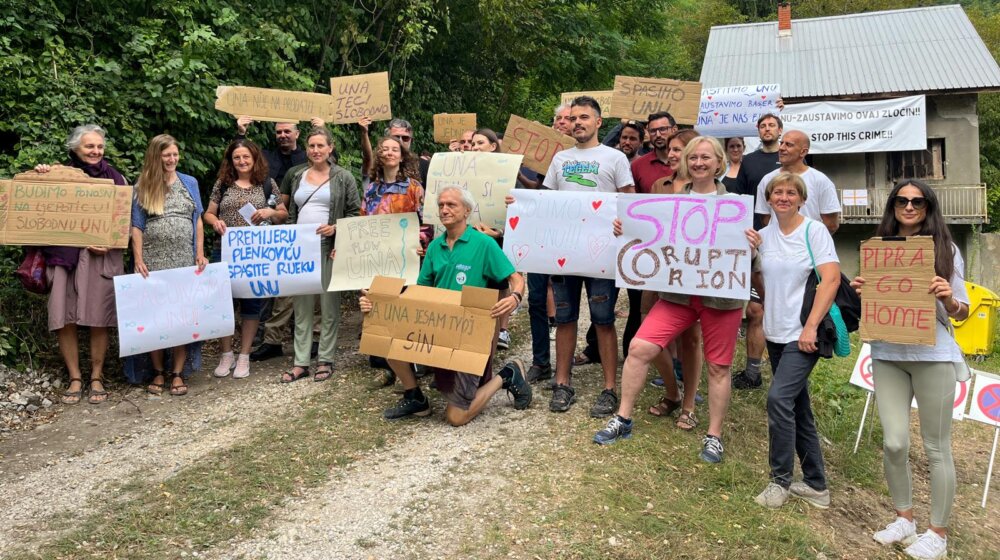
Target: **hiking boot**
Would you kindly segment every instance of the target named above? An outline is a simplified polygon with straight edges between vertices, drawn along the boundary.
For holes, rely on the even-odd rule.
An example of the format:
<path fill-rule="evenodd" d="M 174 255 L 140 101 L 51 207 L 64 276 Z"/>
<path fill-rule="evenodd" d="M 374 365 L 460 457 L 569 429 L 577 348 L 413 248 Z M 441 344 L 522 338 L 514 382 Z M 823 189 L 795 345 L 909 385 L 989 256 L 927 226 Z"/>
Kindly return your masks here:
<path fill-rule="evenodd" d="M 575 389 L 566 385 L 558 384 L 553 387 L 553 393 L 549 407 L 551 412 L 567 412 L 571 406 L 575 401 Z"/>
<path fill-rule="evenodd" d="M 917 541 L 916 526 L 915 522 L 897 516 L 896 520 L 888 525 L 884 529 L 874 533 L 873 538 L 876 542 L 885 545 L 892 545 L 899 543 L 905 546 L 909 546 Z"/>
<path fill-rule="evenodd" d="M 743 390 L 760 388 L 762 384 L 762 379 L 759 375 L 756 379 L 750 377 L 744 369 L 742 371 L 735 373 L 732 377 L 731 381 L 733 389 Z"/>
<path fill-rule="evenodd" d="M 530 405 L 532 398 L 532 389 L 523 376 L 523 362 L 519 359 L 515 359 L 504 366 L 498 375 L 503 379 L 502 389 L 504 389 L 513 397 L 515 410 L 524 410 Z"/>
<path fill-rule="evenodd" d="M 705 461 L 711 463 L 718 463 L 722 461 L 724 452 L 723 444 L 719 437 L 710 435 L 706 435 L 703 440 L 703 448 L 700 454 L 700 458 Z"/>
<path fill-rule="evenodd" d="M 820 491 L 812 488 L 807 484 L 803 482 L 793 482 L 790 486 L 789 490 L 792 495 L 799 498 L 820 509 L 827 509 L 830 505 L 830 494 L 828 489 Z"/>
<path fill-rule="evenodd" d="M 945 558 L 947 554 L 947 540 L 943 538 L 933 531 L 927 530 L 914 543 L 907 547 L 904 551 L 909 557 L 920 560 L 937 560 Z"/>
<path fill-rule="evenodd" d="M 526 379 L 530 384 L 534 384 L 542 380 L 549 380 L 552 376 L 552 372 L 551 365 L 547 364 L 543 366 L 534 364 L 527 370 Z"/>
<path fill-rule="evenodd" d="M 383 414 L 385 419 L 390 420 L 401 419 L 410 416 L 420 416 L 418 417 L 428 416 L 431 412 L 428 399 L 424 395 L 419 396 L 423 398 L 419 400 L 413 397 L 409 397 L 404 394 L 403 398 L 393 407 L 386 409 Z"/>
<path fill-rule="evenodd" d="M 263 361 L 277 357 L 283 357 L 283 350 L 281 344 L 273 344 L 265 343 L 260 345 L 257 349 L 250 354 L 250 360 L 255 362 L 259 361 Z"/>
<path fill-rule="evenodd" d="M 497 350 L 508 350 L 510 346 L 511 342 L 511 337 L 509 331 L 505 329 L 500 331 L 498 336 L 497 343 Z"/>
<path fill-rule="evenodd" d="M 632 435 L 632 427 L 633 423 L 631 419 L 626 420 L 615 414 L 608 422 L 605 428 L 596 433 L 593 439 L 595 443 L 603 445 L 609 445 L 620 439 L 629 439 Z"/>
<path fill-rule="evenodd" d="M 590 410 L 590 417 L 597 418 L 606 417 L 612 414 L 617 410 L 618 404 L 618 397 L 613 389 L 604 389 L 597 398 Z"/>
<path fill-rule="evenodd" d="M 755 497 L 754 501 L 762 506 L 775 509 L 784 505 L 790 496 L 789 490 L 773 482 L 771 482 L 759 495 Z"/>

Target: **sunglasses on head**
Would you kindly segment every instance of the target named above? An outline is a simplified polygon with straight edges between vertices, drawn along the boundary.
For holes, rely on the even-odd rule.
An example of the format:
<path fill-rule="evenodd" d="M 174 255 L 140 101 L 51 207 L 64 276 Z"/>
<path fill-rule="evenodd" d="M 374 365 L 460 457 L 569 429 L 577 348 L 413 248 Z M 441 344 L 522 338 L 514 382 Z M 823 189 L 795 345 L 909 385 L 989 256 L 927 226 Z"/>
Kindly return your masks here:
<path fill-rule="evenodd" d="M 897 195 L 893 198 L 894 206 L 899 209 L 903 209 L 910 205 L 916 210 L 923 210 L 927 205 L 927 199 L 923 197 L 919 197 L 909 198 Z"/>

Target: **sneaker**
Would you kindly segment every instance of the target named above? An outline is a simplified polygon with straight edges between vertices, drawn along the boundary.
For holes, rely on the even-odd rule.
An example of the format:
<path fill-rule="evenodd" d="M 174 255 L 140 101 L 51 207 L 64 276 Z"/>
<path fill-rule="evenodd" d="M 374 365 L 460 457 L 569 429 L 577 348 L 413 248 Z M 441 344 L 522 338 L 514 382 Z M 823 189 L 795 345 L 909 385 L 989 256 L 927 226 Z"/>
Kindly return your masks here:
<path fill-rule="evenodd" d="M 571 406 L 575 401 L 575 389 L 569 386 L 559 384 L 554 386 L 552 396 L 549 407 L 551 412 L 567 412 Z"/>
<path fill-rule="evenodd" d="M 618 397 L 613 389 L 604 389 L 597 398 L 590 410 L 590 416 L 594 418 L 599 418 L 606 417 L 612 414 L 617 410 L 618 404 Z"/>
<path fill-rule="evenodd" d="M 620 439 L 629 439 L 632 435 L 632 427 L 633 423 L 631 419 L 626 420 L 615 414 L 608 422 L 605 428 L 596 433 L 593 439 L 595 443 L 603 445 L 608 445 L 613 443 Z"/>
<path fill-rule="evenodd" d="M 811 505 L 820 509 L 827 509 L 830 505 L 830 493 L 828 489 L 820 491 L 814 489 L 804 482 L 798 481 L 792 483 L 789 488 L 790 493 L 794 496 L 803 499 Z"/>
<path fill-rule="evenodd" d="M 534 384 L 542 380 L 546 380 L 552 378 L 552 372 L 551 365 L 547 364 L 543 366 L 534 364 L 528 369 L 526 376 L 528 383 Z"/>
<path fill-rule="evenodd" d="M 241 354 L 237 357 L 235 368 L 233 372 L 233 379 L 240 379 L 248 377 L 250 373 L 250 360 L 248 354 Z"/>
<path fill-rule="evenodd" d="M 228 376 L 235 365 L 235 358 L 232 352 L 222 353 L 219 365 L 214 369 L 214 376 L 220 378 Z"/>
<path fill-rule="evenodd" d="M 511 342 L 511 338 L 510 334 L 508 330 L 500 330 L 497 341 L 497 350 L 505 350 L 509 349 Z"/>
<path fill-rule="evenodd" d="M 731 381 L 733 389 L 743 390 L 760 388 L 762 384 L 762 378 L 758 376 L 756 379 L 751 378 L 744 370 L 734 374 Z"/>
<path fill-rule="evenodd" d="M 657 376 L 653 378 L 652 378 L 649 383 L 651 386 L 659 388 L 663 388 L 665 384 L 662 378 L 662 377 Z"/>
<path fill-rule="evenodd" d="M 504 366 L 499 375 L 503 378 L 503 383 L 502 387 L 513 397 L 515 410 L 523 410 L 529 407 L 532 399 L 532 389 L 524 377 L 523 373 L 523 363 L 520 359 L 515 359 Z M 505 370 L 512 373 L 504 375 Z"/>
<path fill-rule="evenodd" d="M 706 435 L 703 440 L 703 448 L 700 454 L 700 458 L 705 461 L 711 463 L 717 463 L 722 462 L 724 450 L 721 439 L 715 436 L 710 435 Z"/>
<path fill-rule="evenodd" d="M 263 343 L 255 351 L 251 352 L 250 357 L 251 361 L 263 361 L 277 357 L 283 357 L 283 350 L 281 344 L 273 344 Z"/>
<path fill-rule="evenodd" d="M 908 546 L 917 541 L 916 528 L 915 522 L 897 516 L 896 520 L 889 524 L 884 529 L 874 533 L 873 538 L 876 542 L 885 545 L 893 545 L 897 543 Z"/>
<path fill-rule="evenodd" d="M 556 339 L 556 328 L 554 324 L 550 324 L 549 329 L 549 340 L 551 341 L 555 341 Z"/>
<path fill-rule="evenodd" d="M 786 503 L 790 495 L 790 491 L 776 483 L 772 482 L 755 498 L 755 502 L 762 506 L 775 509 L 780 507 Z"/>
<path fill-rule="evenodd" d="M 912 558 L 920 560 L 935 560 L 944 559 L 947 554 L 947 540 L 931 530 L 927 530 L 912 544 L 905 549 L 904 553 Z"/>
<path fill-rule="evenodd" d="M 409 398 L 404 394 L 403 398 L 393 407 L 386 409 L 383 415 L 385 419 L 390 420 L 401 419 L 410 416 L 417 416 L 419 417 L 428 416 L 431 412 L 428 399 L 425 396 L 420 400 Z"/>

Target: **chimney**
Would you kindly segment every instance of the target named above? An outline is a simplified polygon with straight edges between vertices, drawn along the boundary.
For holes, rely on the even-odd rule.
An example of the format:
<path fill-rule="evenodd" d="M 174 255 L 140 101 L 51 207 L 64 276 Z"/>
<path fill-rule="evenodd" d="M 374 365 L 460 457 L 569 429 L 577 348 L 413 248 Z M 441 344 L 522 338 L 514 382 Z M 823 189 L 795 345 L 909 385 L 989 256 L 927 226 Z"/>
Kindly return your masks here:
<path fill-rule="evenodd" d="M 792 32 L 791 29 L 791 7 L 790 3 L 786 1 L 783 1 L 778 4 L 778 37 L 790 37 Z"/>

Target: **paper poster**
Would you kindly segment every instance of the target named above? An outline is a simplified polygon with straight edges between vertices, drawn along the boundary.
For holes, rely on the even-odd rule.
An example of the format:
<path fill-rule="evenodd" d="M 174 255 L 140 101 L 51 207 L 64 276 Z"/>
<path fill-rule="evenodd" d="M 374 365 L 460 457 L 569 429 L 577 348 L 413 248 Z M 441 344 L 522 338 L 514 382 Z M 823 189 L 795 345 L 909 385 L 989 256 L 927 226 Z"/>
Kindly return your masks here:
<path fill-rule="evenodd" d="M 841 191 L 842 195 L 842 199 L 841 201 L 843 206 L 859 206 L 866 207 L 869 205 L 868 196 L 868 191 L 865 189 L 845 189 Z"/>
<path fill-rule="evenodd" d="M 252 217 L 256 212 L 256 207 L 252 204 L 248 202 L 242 207 L 237 211 L 247 224 L 244 225 L 250 226 L 254 225 L 252 221 Z M 235 227 L 239 225 L 234 224 Z"/>
<path fill-rule="evenodd" d="M 228 228 L 222 238 L 222 259 L 228 266 L 229 275 L 232 282 L 232 293 L 234 298 L 262 298 L 322 293 L 321 276 L 321 240 L 315 224 Z"/>
<path fill-rule="evenodd" d="M 701 92 L 698 120 L 695 128 L 699 134 L 715 137 L 721 139 L 731 137 L 757 136 L 757 119 L 766 114 L 779 112 L 776 105 L 780 95 L 780 86 L 776 84 L 764 84 L 714 88 L 704 88 Z"/>
<path fill-rule="evenodd" d="M 502 144 L 502 148 L 505 153 L 520 154 L 524 156 L 523 165 L 536 172 L 542 174 L 546 173 L 553 157 L 557 152 L 575 145 L 575 140 L 570 136 L 565 135 L 547 126 L 512 114 L 509 119 Z"/>
<path fill-rule="evenodd" d="M 871 348 L 868 343 L 863 344 L 859 355 L 854 367 L 849 383 L 870 392 L 874 392 L 873 367 L 871 356 Z"/>
<path fill-rule="evenodd" d="M 973 388 L 971 392 L 971 404 L 968 418 L 996 427 L 1000 427 L 1000 378 L 992 374 L 976 371 Z"/>
<path fill-rule="evenodd" d="M 504 252 L 518 271 L 549 274 L 568 275 L 610 279 L 614 278 L 615 250 L 613 223 L 616 216 L 616 198 L 623 195 L 617 193 L 534 190 L 519 189 L 512 192 L 515 201 L 508 209 L 507 226 L 503 246 Z"/>
<path fill-rule="evenodd" d="M 831 101 L 786 105 L 780 116 L 784 124 L 784 130 L 801 130 L 809 134 L 811 142 L 810 154 L 846 153 L 865 153 L 869 152 L 926 150 L 927 143 L 925 96 L 920 95 L 893 99 L 857 101 Z"/>
<path fill-rule="evenodd" d="M 196 266 L 150 272 L 148 278 L 135 274 L 115 276 L 114 281 L 120 351 L 121 357 L 227 336 L 234 335 L 234 321 L 231 289 L 225 263 L 212 263 L 199 272 Z"/>
<path fill-rule="evenodd" d="M 315 117 L 319 117 L 330 123 L 333 117 L 333 98 L 327 94 L 238 86 L 217 86 L 215 108 L 235 116 L 248 116 L 258 121 L 287 122 L 308 121 Z"/>
<path fill-rule="evenodd" d="M 665 111 L 670 113 L 678 124 L 696 125 L 698 117 L 702 87 L 700 82 L 687 82 L 665 79 L 616 76 L 614 85 L 610 116 L 641 121 L 646 121 L 650 114 Z"/>
<path fill-rule="evenodd" d="M 926 291 L 935 275 L 933 238 L 927 236 L 903 238 L 873 238 L 863 241 L 860 248 L 861 263 L 859 275 L 866 280 L 861 293 L 862 314 L 859 333 L 863 341 L 875 340 L 905 344 L 934 345 L 936 332 L 936 298 Z"/>
<path fill-rule="evenodd" d="M 617 200 L 617 213 L 623 224 L 623 233 L 617 240 L 616 283 L 617 287 L 749 300 L 751 250 L 744 231 L 752 226 L 753 196 L 724 196 L 687 194 L 669 195 L 621 194 Z"/>
<path fill-rule="evenodd" d="M 344 218 L 338 220 L 335 244 L 336 252 L 332 268 L 332 276 L 328 291 L 338 291 L 368 289 L 376 276 L 404 279 L 406 285 L 416 284 L 421 263 L 416 251 L 419 247 L 419 219 L 417 213 L 400 213 Z"/>
<path fill-rule="evenodd" d="M 455 114 L 441 113 L 433 115 L 434 137 L 434 141 L 438 143 L 447 144 L 454 140 L 460 139 L 461 135 L 466 131 L 473 130 L 477 130 L 477 115 L 474 113 L 461 113 Z"/>
<path fill-rule="evenodd" d="M 437 197 L 443 188 L 453 186 L 458 187 L 469 192 L 476 204 L 469 219 L 470 226 L 483 223 L 495 229 L 503 231 L 506 214 L 505 196 L 514 189 L 523 156 L 514 154 L 469 152 L 446 152 L 435 154 L 432 158 L 428 172 L 428 183 L 425 194 L 424 222 L 428 224 L 440 225 L 437 206 Z"/>
<path fill-rule="evenodd" d="M 368 74 L 330 78 L 331 94 L 333 98 L 331 121 L 335 124 L 343 124 L 359 122 L 361 118 L 366 117 L 374 121 L 390 120 L 392 118 L 388 76 L 387 72 L 380 72 Z"/>
<path fill-rule="evenodd" d="M 604 91 L 589 91 L 565 92 L 561 94 L 561 104 L 570 105 L 574 99 L 580 96 L 588 96 L 592 97 L 597 101 L 601 108 L 601 117 L 608 117 L 612 104 L 613 90 L 608 90 Z"/>

